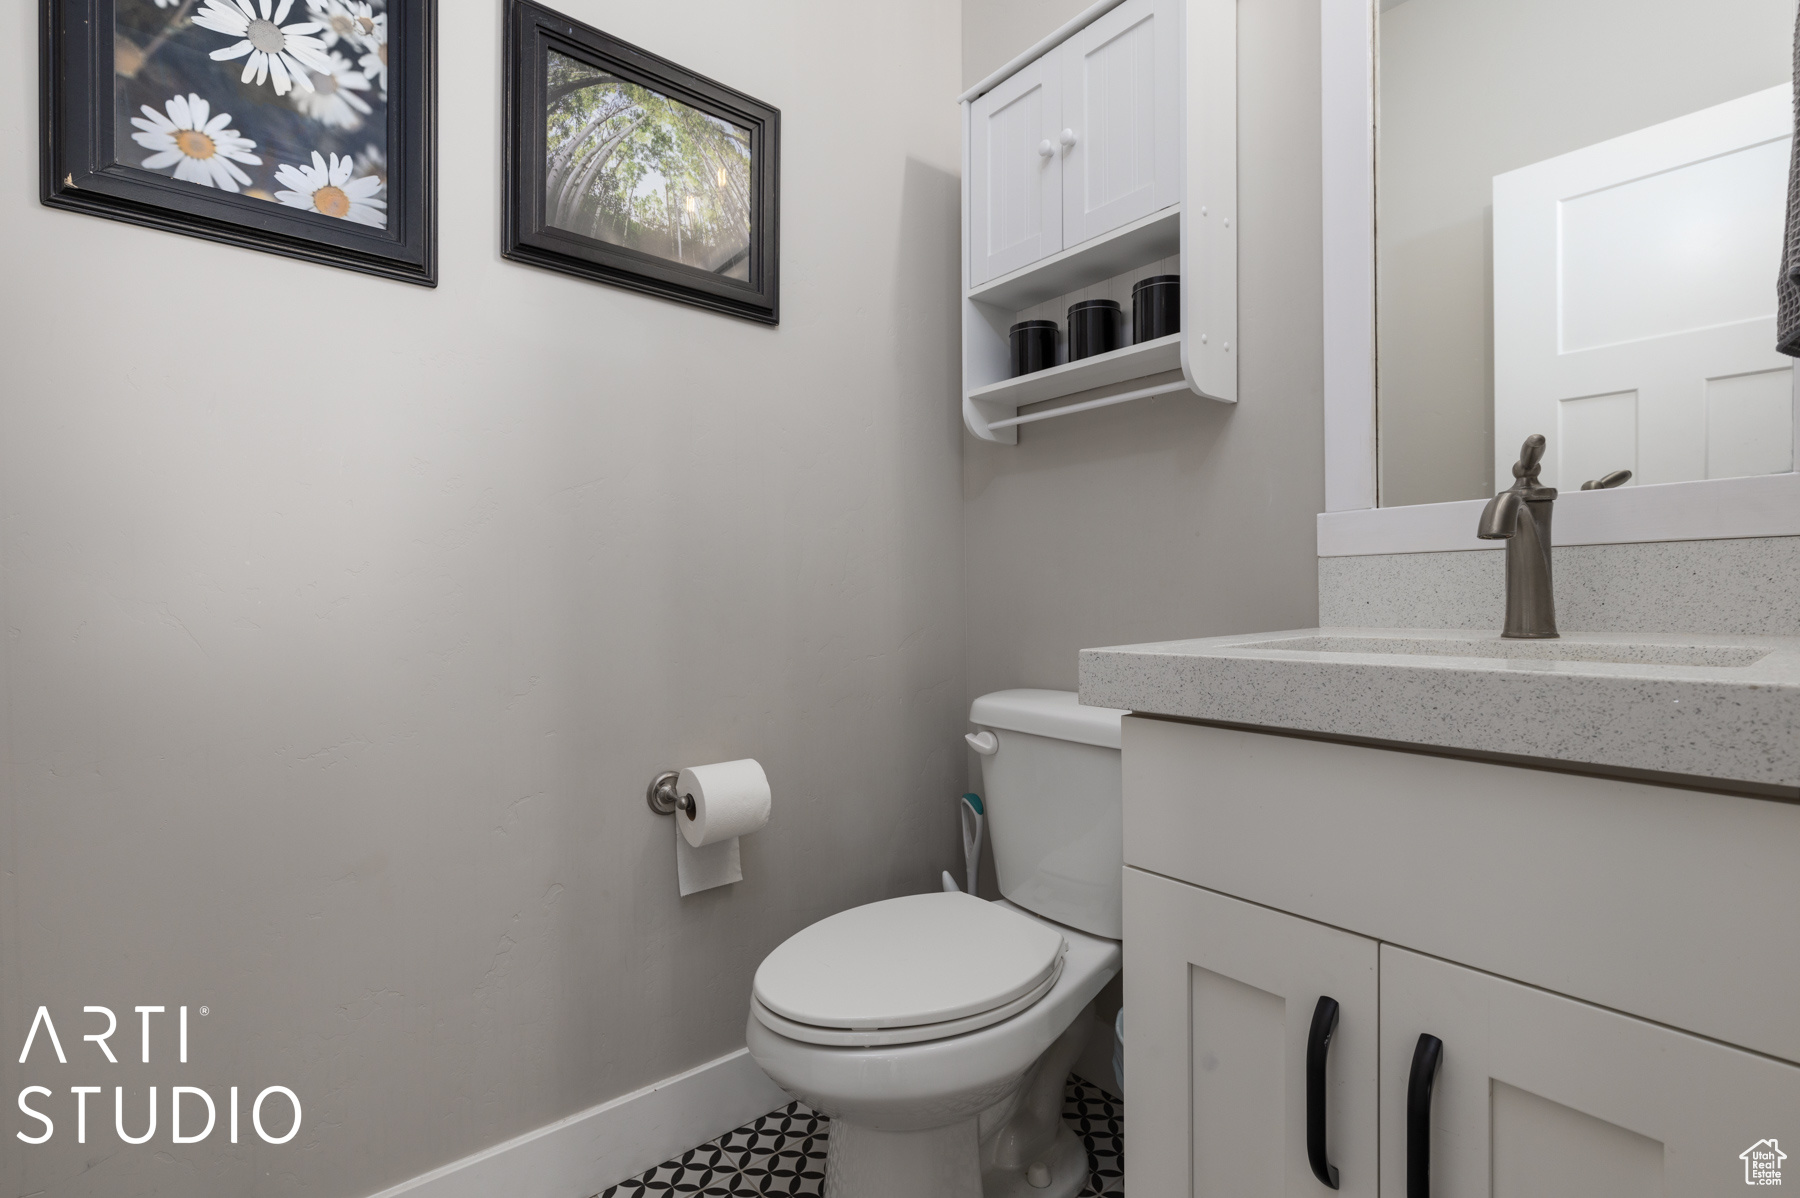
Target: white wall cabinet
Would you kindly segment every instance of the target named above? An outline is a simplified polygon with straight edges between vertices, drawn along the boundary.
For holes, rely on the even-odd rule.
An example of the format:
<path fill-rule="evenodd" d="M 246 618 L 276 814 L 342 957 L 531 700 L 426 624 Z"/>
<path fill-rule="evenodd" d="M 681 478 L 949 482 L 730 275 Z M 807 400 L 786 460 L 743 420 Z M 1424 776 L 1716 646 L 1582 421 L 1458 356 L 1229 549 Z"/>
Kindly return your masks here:
<path fill-rule="evenodd" d="M 964 184 L 963 411 L 966 427 L 982 440 L 1012 444 L 1023 424 L 1139 398 L 1181 391 L 1236 403 L 1236 251 L 1236 0 L 1098 0 L 1086 11 L 964 94 Z M 1138 278 L 1168 272 L 1171 258 L 1182 278 L 1182 329 L 1070 362 L 1064 349 L 1057 365 L 1015 378 L 1011 369 L 1009 330 L 1025 311 L 1044 304 L 1061 313 L 1072 301 L 1125 295 Z M 1024 406 L 1104 389 L 1112 393 L 1021 415 Z M 1201 195 L 1197 222 L 1183 207 L 1188 189 Z"/>
<path fill-rule="evenodd" d="M 1055 253 L 1062 249 L 1063 155 L 1060 149 L 1062 76 L 1058 56 L 1054 53 L 1029 65 L 973 102 L 970 115 L 970 277 L 973 283 L 987 281 Z"/>
<path fill-rule="evenodd" d="M 1306 1140 L 1308 1019 L 1321 994 L 1340 1003 L 1325 1076 L 1327 1151 L 1342 1193 L 1400 1198 L 1709 1198 L 1744 1186 L 1744 1152 L 1771 1138 L 1800 1158 L 1800 1040 L 1793 1025 L 1800 880 L 1780 863 L 1800 858 L 1800 805 L 1132 716 L 1124 723 L 1126 1068 L 1133 1092 L 1132 1186 L 1163 1196 L 1326 1195 L 1311 1167 Z M 1412 1077 L 1422 1035 L 1439 1046 L 1429 1087 Z"/>
<path fill-rule="evenodd" d="M 1111 231 L 1176 202 L 1181 176 L 1178 93 L 1179 52 L 1175 0 L 1127 0 L 974 100 L 971 105 L 969 284 L 984 283 Z"/>
<path fill-rule="evenodd" d="M 1063 248 L 1071 248 L 1175 203 L 1180 195 L 1182 161 L 1179 137 L 1179 46 L 1175 0 L 1129 0 L 1076 34 L 1057 51 L 1061 59 L 1063 128 L 1057 132 L 1065 154 L 1061 175 Z"/>

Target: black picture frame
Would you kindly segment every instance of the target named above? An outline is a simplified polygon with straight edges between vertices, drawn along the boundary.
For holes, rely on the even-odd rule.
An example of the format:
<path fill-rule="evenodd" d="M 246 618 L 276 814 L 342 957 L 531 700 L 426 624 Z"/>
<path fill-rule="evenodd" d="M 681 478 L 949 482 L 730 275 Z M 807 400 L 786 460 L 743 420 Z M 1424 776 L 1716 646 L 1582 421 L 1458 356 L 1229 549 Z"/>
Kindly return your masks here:
<path fill-rule="evenodd" d="M 41 203 L 49 206 L 427 286 L 436 286 L 436 0 L 388 0 L 389 44 L 397 48 L 389 63 L 387 228 L 378 229 L 343 221 L 330 221 L 262 199 L 198 186 L 116 161 L 114 0 L 40 0 Z"/>
<path fill-rule="evenodd" d="M 779 110 L 745 94 L 529 0 L 506 0 L 504 61 L 503 256 L 513 260 L 771 325 L 779 324 Z M 548 55 L 552 50 L 750 131 L 749 280 L 741 280 L 559 228 L 546 223 L 546 92 Z"/>

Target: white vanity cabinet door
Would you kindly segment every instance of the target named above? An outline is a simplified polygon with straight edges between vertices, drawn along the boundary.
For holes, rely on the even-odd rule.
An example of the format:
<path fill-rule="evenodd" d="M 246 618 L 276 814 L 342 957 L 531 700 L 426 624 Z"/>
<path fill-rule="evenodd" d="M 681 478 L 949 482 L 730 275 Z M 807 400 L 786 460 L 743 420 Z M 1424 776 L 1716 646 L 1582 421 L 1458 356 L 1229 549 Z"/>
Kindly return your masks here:
<path fill-rule="evenodd" d="M 1062 125 L 1057 134 L 1062 154 L 1063 247 L 1069 248 L 1170 205 L 1179 198 L 1181 183 L 1178 8 L 1174 0 L 1129 0 L 1072 37 L 1062 47 Z"/>
<path fill-rule="evenodd" d="M 1130 1190 L 1138 1194 L 1211 1198 L 1322 1198 L 1332 1192 L 1313 1175 L 1307 1153 L 1307 1049 L 1315 1008 L 1322 994 L 1339 1002 L 1339 1023 L 1329 1045 L 1325 1071 L 1327 1161 L 1339 1170 L 1339 1193 L 1347 1198 L 1374 1198 L 1377 1192 L 1378 948 L 1374 941 L 1128 867 L 1124 877 L 1126 1074 L 1131 1088 Z"/>
<path fill-rule="evenodd" d="M 1062 152 L 1059 141 L 1061 106 L 1061 48 L 1042 56 L 974 101 L 971 112 L 970 140 L 969 286 L 974 286 L 1058 252 L 1062 249 Z"/>
<path fill-rule="evenodd" d="M 1745 1181 L 1743 1153 L 1765 1140 L 1800 1146 L 1800 1068 L 1487 974 L 1383 944 L 1381 951 L 1381 1193 L 1389 1198 L 1408 1196 L 1407 1092 L 1413 1057 L 1421 1033 L 1437 1036 L 1443 1046 L 1430 1108 L 1430 1195 L 1446 1198 L 1648 1198 L 1701 1198 L 1742 1191 Z"/>

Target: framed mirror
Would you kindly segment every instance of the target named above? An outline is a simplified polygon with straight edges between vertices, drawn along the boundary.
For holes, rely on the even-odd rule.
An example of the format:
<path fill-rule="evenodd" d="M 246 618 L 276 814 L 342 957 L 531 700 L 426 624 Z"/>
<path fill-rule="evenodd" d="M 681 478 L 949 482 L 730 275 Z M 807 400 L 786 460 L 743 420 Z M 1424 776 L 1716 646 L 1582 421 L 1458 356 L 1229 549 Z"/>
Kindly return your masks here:
<path fill-rule="evenodd" d="M 1800 533 L 1794 359 L 1776 351 L 1776 310 L 1792 145 L 1795 0 L 1348 0 L 1322 0 L 1326 229 L 1328 507 L 1336 512 L 1401 509 L 1384 527 L 1424 527 L 1426 512 L 1484 500 L 1505 484 L 1525 435 L 1548 438 L 1543 480 L 1568 494 L 1590 481 L 1631 470 L 1621 491 L 1583 497 L 1575 523 L 1597 521 L 1585 540 Z M 1443 532 L 1397 548 L 1475 547 L 1460 515 L 1441 510 Z M 1654 511 L 1661 522 L 1635 527 L 1625 513 Z"/>
<path fill-rule="evenodd" d="M 1793 466 L 1793 360 L 1775 350 L 1776 277 L 1781 258 L 1791 134 L 1793 0 L 1379 0 L 1376 33 L 1376 132 L 1378 501 L 1383 507 L 1486 497 L 1510 482 L 1509 468 L 1525 435 L 1548 437 L 1543 479 L 1564 491 L 1623 468 L 1637 485 L 1788 472 Z"/>

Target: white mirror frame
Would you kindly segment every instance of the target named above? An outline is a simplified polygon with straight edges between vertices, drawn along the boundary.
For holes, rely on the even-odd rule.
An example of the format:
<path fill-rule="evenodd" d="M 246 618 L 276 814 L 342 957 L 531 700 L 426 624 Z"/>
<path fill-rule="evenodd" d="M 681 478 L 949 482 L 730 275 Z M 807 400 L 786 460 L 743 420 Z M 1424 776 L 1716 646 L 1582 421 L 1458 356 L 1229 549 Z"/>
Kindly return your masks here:
<path fill-rule="evenodd" d="M 1377 507 L 1375 152 L 1375 0 L 1321 0 L 1325 501 L 1316 529 L 1320 557 L 1501 548 L 1505 542 L 1478 540 L 1473 533 L 1485 499 L 1385 508 Z M 1800 535 L 1800 472 L 1750 477 L 1635 486 L 1615 490 L 1562 492 L 1555 524 L 1557 545 Z M 1800 418 L 1796 419 L 1795 463 L 1800 464 Z"/>

